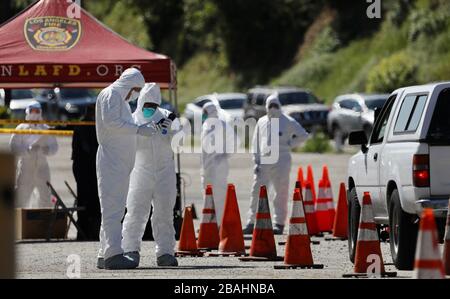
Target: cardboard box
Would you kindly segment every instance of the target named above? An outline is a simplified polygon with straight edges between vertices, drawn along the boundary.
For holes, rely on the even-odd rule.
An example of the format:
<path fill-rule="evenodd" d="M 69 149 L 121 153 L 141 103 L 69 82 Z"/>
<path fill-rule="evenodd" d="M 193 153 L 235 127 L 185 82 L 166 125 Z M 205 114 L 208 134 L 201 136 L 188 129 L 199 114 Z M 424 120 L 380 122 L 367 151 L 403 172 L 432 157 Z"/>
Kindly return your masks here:
<path fill-rule="evenodd" d="M 45 239 L 47 238 L 49 226 L 53 216 L 53 209 L 16 209 L 16 240 L 35 239 Z M 62 213 L 56 213 L 56 219 L 53 225 L 51 239 L 67 239 L 68 216 Z"/>
<path fill-rule="evenodd" d="M 14 223 L 14 189 L 15 167 L 15 160 L 13 155 L 0 153 L 0 234 L 0 279 L 12 279 L 15 275 L 15 268 Z"/>

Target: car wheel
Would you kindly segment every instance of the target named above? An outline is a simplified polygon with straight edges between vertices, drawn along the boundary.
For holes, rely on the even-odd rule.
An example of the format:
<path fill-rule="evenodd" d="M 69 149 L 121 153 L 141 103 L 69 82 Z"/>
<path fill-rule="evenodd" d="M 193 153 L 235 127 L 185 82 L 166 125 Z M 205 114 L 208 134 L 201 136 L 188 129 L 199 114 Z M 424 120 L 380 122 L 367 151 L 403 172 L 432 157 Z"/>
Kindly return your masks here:
<path fill-rule="evenodd" d="M 349 193 L 348 215 L 349 219 L 348 224 L 348 230 L 349 234 L 348 243 L 349 257 L 352 263 L 355 261 L 356 247 L 357 242 L 359 225 L 360 219 L 361 207 L 358 200 L 356 190 L 354 186 Z"/>
<path fill-rule="evenodd" d="M 398 190 L 394 190 L 390 198 L 389 220 L 390 230 L 390 245 L 392 258 L 395 265 L 399 270 L 412 270 L 414 263 L 418 230 L 418 224 L 415 222 L 417 218 L 416 215 L 409 214 L 403 211 L 400 201 Z"/>

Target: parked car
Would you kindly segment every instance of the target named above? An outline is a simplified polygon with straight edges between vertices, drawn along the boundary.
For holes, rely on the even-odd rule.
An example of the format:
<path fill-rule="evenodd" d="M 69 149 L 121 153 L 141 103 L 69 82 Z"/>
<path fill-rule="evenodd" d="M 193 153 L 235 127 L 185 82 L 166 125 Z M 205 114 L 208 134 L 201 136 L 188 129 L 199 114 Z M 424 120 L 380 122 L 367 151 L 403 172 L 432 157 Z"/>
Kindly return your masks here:
<path fill-rule="evenodd" d="M 335 140 L 337 149 L 340 150 L 351 132 L 364 130 L 369 137 L 372 130 L 374 122 L 376 109 L 381 109 L 384 105 L 390 94 L 348 94 L 337 97 L 334 101 L 332 109 L 328 115 L 327 126 L 330 137 Z"/>
<path fill-rule="evenodd" d="M 350 133 L 349 140 L 350 145 L 361 145 L 361 150 L 349 160 L 348 168 L 349 220 L 349 245 L 350 259 L 354 260 L 363 193 L 370 192 L 374 211 L 375 221 L 381 229 L 388 227 L 392 258 L 397 268 L 403 270 L 412 269 L 415 253 L 419 216 L 423 208 L 432 208 L 435 212 L 440 236 L 442 240 L 445 227 L 445 221 L 450 193 L 450 119 L 448 115 L 450 108 L 450 82 L 400 88 L 392 93 L 377 118 L 369 140 L 364 131 Z"/>
<path fill-rule="evenodd" d="M 248 99 L 244 107 L 244 119 L 253 118 L 258 119 L 266 114 L 265 104 L 266 100 L 271 94 L 278 93 L 283 112 L 297 120 L 303 127 L 309 131 L 321 130 L 326 131 L 327 125 L 327 117 L 330 109 L 325 105 L 313 94 L 310 91 L 293 87 L 256 87 L 248 91 Z"/>
<path fill-rule="evenodd" d="M 197 98 L 191 103 L 187 104 L 185 110 L 184 115 L 192 124 L 195 117 L 201 118 L 202 113 L 202 109 L 205 104 L 209 102 L 215 101 L 224 111 L 226 115 L 225 116 L 230 119 L 228 120 L 241 119 L 244 117 L 244 112 L 243 108 L 245 103 L 247 99 L 247 95 L 240 93 L 225 93 L 219 94 L 215 94 L 205 95 Z"/>
<path fill-rule="evenodd" d="M 11 98 L 9 106 L 11 114 L 12 119 L 24 119 L 25 117 L 25 110 L 29 105 L 32 102 L 36 100 L 35 96 L 32 91 L 33 90 L 27 89 L 12 89 L 11 92 Z"/>

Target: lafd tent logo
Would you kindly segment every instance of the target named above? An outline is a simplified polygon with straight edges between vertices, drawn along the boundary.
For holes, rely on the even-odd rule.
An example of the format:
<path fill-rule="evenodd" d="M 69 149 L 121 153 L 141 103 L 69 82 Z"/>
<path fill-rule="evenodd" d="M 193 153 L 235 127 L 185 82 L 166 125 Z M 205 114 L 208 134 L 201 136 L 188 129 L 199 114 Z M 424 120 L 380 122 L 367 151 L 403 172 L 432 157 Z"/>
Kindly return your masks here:
<path fill-rule="evenodd" d="M 79 20 L 61 17 L 39 17 L 28 19 L 25 23 L 25 36 L 28 43 L 34 50 L 47 51 L 62 51 L 72 49 L 77 43 L 81 35 L 81 25 Z"/>

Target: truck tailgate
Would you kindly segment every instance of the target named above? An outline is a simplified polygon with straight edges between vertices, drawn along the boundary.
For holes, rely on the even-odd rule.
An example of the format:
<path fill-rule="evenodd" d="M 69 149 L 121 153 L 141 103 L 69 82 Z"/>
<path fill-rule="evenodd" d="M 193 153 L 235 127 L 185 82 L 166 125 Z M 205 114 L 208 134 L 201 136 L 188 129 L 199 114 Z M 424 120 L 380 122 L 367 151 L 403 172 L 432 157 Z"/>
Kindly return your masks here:
<path fill-rule="evenodd" d="M 431 188 L 430 192 L 432 196 L 446 196 L 450 195 L 450 146 L 430 146 L 430 178 Z"/>

